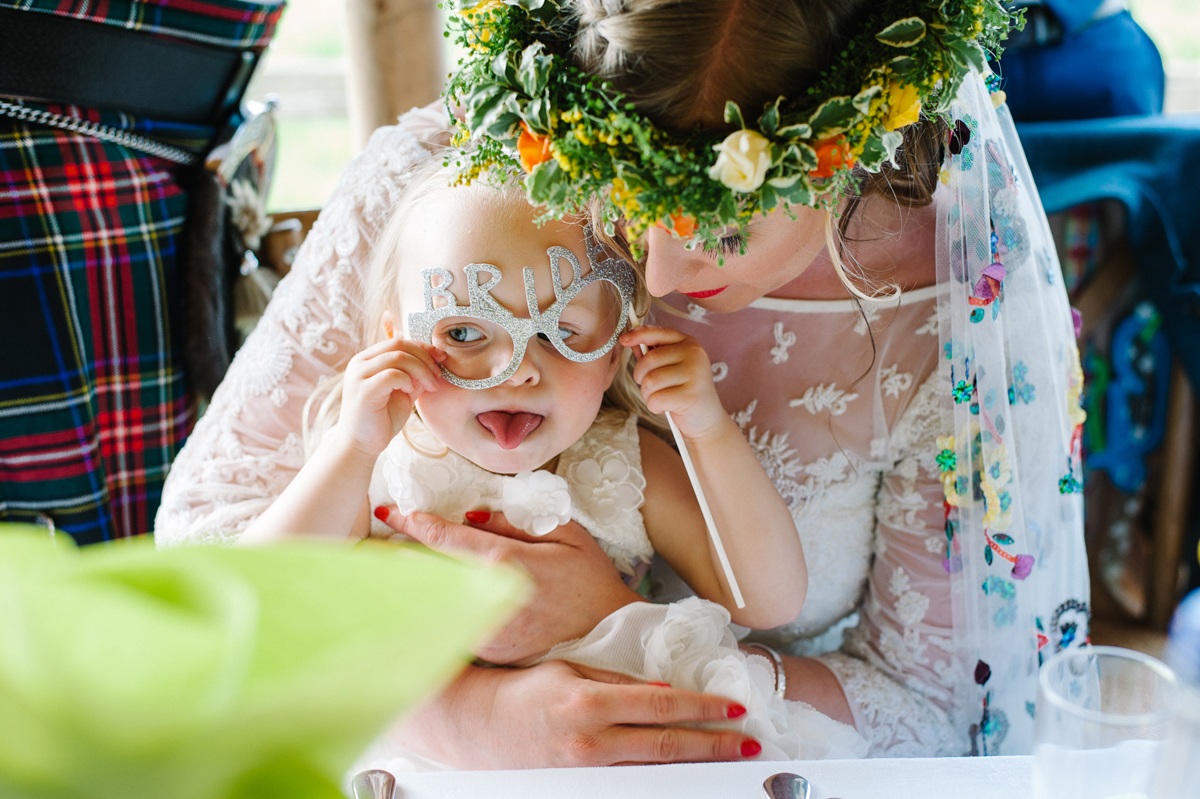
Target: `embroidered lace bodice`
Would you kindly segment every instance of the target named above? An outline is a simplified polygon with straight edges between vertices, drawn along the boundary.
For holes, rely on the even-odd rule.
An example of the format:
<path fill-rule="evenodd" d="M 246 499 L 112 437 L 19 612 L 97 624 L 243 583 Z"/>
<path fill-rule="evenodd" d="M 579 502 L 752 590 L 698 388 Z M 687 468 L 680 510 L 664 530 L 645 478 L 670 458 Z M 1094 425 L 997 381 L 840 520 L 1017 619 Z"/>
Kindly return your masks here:
<path fill-rule="evenodd" d="M 697 336 L 709 350 L 719 393 L 793 511 L 808 560 L 809 590 L 803 613 L 792 623 L 759 636 L 795 653 L 815 653 L 840 645 L 835 638 L 858 610 L 858 625 L 848 629 L 842 651 L 820 656 L 840 680 L 873 756 L 957 755 L 967 751 L 946 720 L 950 603 L 944 556 L 942 492 L 935 461 L 939 416 L 932 375 L 938 358 L 937 318 L 932 289 L 907 293 L 899 303 L 866 305 L 867 325 L 853 303 L 764 300 L 737 314 L 707 316 L 692 308 L 692 320 L 663 320 Z M 370 249 L 413 164 L 426 158 L 444 132 L 445 119 L 425 111 L 406 114 L 397 126 L 376 130 L 364 152 L 350 164 L 261 321 L 239 353 L 209 407 L 171 469 L 155 525 L 160 547 L 191 543 L 230 544 L 281 492 L 304 462 L 300 420 L 305 401 L 322 379 L 341 369 L 357 350 L 356 330 Z"/>

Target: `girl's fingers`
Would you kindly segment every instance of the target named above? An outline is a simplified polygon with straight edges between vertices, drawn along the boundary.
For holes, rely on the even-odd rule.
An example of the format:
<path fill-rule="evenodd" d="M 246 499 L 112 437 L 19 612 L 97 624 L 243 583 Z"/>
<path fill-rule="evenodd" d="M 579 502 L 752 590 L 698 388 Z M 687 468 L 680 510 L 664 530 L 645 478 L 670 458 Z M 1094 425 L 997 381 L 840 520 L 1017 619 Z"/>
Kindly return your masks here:
<path fill-rule="evenodd" d="M 638 385 L 642 384 L 648 374 L 659 369 L 683 362 L 688 357 L 688 351 L 685 347 L 667 345 L 651 350 L 641 356 L 634 367 L 633 376 Z"/>
<path fill-rule="evenodd" d="M 387 371 L 397 371 L 406 373 L 414 380 L 420 383 L 424 391 L 438 391 L 440 379 L 440 367 L 427 361 L 428 353 L 421 352 L 423 357 L 418 357 L 408 352 L 396 352 L 392 353 L 384 353 L 366 361 L 359 368 L 359 379 L 368 379 L 377 374 Z"/>
<path fill-rule="evenodd" d="M 688 364 L 676 363 L 651 371 L 640 383 L 643 397 L 647 399 L 654 394 L 673 387 L 695 384 L 695 372 Z"/>
<path fill-rule="evenodd" d="M 659 414 L 668 412 L 679 415 L 691 409 L 696 403 L 698 398 L 689 386 L 674 386 L 659 390 L 643 396 L 648 408 L 654 413 Z"/>
<path fill-rule="evenodd" d="M 398 391 L 408 396 L 409 400 L 417 400 L 424 392 L 424 388 L 411 377 L 408 373 L 393 369 L 388 369 L 380 372 L 364 380 L 363 384 L 367 394 L 379 396 L 383 395 L 389 399 L 392 393 Z"/>
<path fill-rule="evenodd" d="M 641 344 L 650 347 L 661 346 L 667 344 L 678 343 L 688 338 L 685 334 L 673 329 L 654 325 L 644 325 L 626 332 L 621 335 L 619 340 L 622 345 L 638 350 Z"/>

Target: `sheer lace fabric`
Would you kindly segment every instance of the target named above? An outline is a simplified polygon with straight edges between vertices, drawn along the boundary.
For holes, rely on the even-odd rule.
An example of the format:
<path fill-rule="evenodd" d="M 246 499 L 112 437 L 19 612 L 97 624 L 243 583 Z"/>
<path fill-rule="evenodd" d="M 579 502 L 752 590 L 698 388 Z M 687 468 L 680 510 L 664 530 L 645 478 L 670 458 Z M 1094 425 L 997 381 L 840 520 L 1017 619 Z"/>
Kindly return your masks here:
<path fill-rule="evenodd" d="M 898 301 L 857 305 L 851 301 L 810 301 L 763 298 L 739 313 L 706 315 L 695 303 L 671 302 L 690 319 L 660 318 L 705 344 L 723 404 L 746 434 L 759 459 L 792 511 L 809 566 L 809 590 L 803 611 L 795 621 L 772 631 L 754 631 L 747 637 L 796 654 L 817 654 L 810 642 L 859 608 L 859 624 L 848 630 L 842 653 L 822 657 L 846 690 L 858 728 L 871 742 L 871 756 L 923 756 L 963 754 L 967 743 L 950 728 L 951 685 L 942 678 L 950 671 L 952 630 L 949 577 L 942 564 L 945 553 L 942 492 L 936 441 L 941 432 L 937 389 L 938 317 L 935 287 L 905 293 Z"/>
<path fill-rule="evenodd" d="M 445 115 L 416 109 L 402 117 L 398 126 L 377 129 L 364 151 L 349 166 L 300 251 L 291 271 L 281 282 L 262 320 L 238 353 L 207 410 L 174 463 L 164 487 L 163 501 L 156 518 L 155 534 L 159 547 L 189 543 L 231 543 L 282 491 L 304 463 L 301 422 L 304 403 L 322 379 L 342 369 L 357 350 L 362 291 L 371 246 L 408 179 L 411 167 L 427 158 L 445 137 Z"/>

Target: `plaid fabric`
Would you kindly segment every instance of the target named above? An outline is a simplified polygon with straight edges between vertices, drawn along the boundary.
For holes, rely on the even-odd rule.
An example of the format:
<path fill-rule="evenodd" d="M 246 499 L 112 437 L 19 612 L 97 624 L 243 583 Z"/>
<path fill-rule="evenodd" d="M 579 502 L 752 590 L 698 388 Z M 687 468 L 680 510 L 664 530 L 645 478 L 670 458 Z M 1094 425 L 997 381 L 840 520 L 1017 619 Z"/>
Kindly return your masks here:
<path fill-rule="evenodd" d="M 150 532 L 166 472 L 193 421 L 186 397 L 179 351 L 176 252 L 187 200 L 167 162 L 77 134 L 40 128 L 0 118 L 0 520 L 27 521 L 44 512 L 81 544 Z"/>
<path fill-rule="evenodd" d="M 269 43 L 284 7 L 283 0 L 272 2 L 252 2 L 245 0 L 0 0 L 0 6 L 25 11 L 42 12 L 156 34 L 186 39 L 212 45 L 239 48 L 263 48 Z"/>

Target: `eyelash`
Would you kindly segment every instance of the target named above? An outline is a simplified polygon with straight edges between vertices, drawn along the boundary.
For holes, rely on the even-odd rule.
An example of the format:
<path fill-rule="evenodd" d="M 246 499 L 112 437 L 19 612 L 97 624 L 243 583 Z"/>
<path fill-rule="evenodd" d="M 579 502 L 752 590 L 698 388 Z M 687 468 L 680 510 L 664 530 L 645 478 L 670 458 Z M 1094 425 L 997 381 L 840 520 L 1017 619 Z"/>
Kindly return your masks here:
<path fill-rule="evenodd" d="M 721 237 L 716 248 L 705 246 L 702 253 L 714 260 L 741 254 L 742 250 L 747 243 L 748 235 L 741 233 Z"/>

